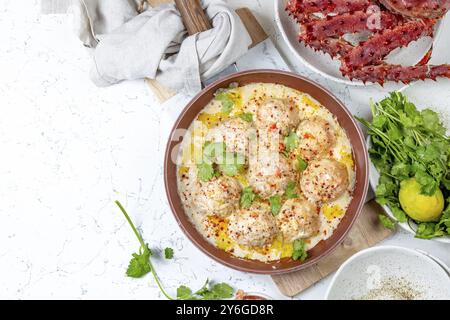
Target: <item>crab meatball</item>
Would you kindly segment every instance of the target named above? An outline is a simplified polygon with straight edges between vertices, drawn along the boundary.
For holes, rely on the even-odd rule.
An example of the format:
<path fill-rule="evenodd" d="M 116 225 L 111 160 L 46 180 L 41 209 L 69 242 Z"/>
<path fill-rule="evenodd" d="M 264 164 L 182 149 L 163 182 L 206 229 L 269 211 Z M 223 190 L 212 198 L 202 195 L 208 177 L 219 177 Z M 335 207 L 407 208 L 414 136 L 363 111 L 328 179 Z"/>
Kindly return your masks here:
<path fill-rule="evenodd" d="M 290 242 L 300 239 L 308 238 L 318 233 L 320 226 L 320 221 L 318 213 L 319 212 L 317 206 L 305 199 L 295 198 L 297 199 L 290 199 L 285 202 L 276 218 L 278 227 L 283 235 L 285 241 Z"/>
<path fill-rule="evenodd" d="M 245 156 L 248 154 L 249 142 L 249 138 L 251 131 L 251 124 L 239 118 L 232 118 L 225 121 L 221 122 L 210 130 L 206 137 L 206 141 L 217 142 L 225 142 L 227 152 L 231 152 L 232 153 L 236 152 L 241 154 Z"/>
<path fill-rule="evenodd" d="M 301 156 L 304 160 L 309 161 L 319 156 L 328 152 L 334 143 L 334 131 L 330 123 L 323 119 L 315 116 L 314 118 L 306 119 L 300 123 L 296 133 L 299 138 L 298 146 L 294 152 Z"/>
<path fill-rule="evenodd" d="M 236 242 L 241 245 L 252 247 L 260 247 L 271 244 L 277 232 L 277 227 L 275 219 L 271 213 L 269 205 L 262 203 L 256 203 L 247 209 L 243 209 L 236 213 L 230 216 L 228 229 L 229 235 Z"/>
<path fill-rule="evenodd" d="M 299 121 L 299 116 L 298 111 L 294 104 L 286 100 L 278 99 L 270 99 L 263 102 L 256 110 L 256 117 L 255 122 L 257 127 L 264 129 L 270 128 L 277 129 L 283 136 L 287 135 L 290 131 L 298 125 Z"/>
<path fill-rule="evenodd" d="M 247 175 L 247 179 L 254 192 L 262 198 L 266 199 L 275 195 L 281 195 L 284 193 L 287 186 L 290 181 L 294 181 L 296 178 L 295 171 L 286 158 L 277 152 L 273 156 L 263 157 L 257 161 L 251 161 Z"/>
<path fill-rule="evenodd" d="M 333 159 L 325 158 L 311 162 L 303 173 L 300 182 L 301 189 L 304 195 L 312 202 L 327 202 L 335 200 L 343 194 L 349 185 L 348 171 L 345 165 Z"/>
<path fill-rule="evenodd" d="M 206 182 L 200 181 L 198 183 L 194 195 L 194 203 L 199 213 L 204 215 L 208 215 L 212 214 L 224 217 L 235 211 L 239 208 L 239 204 L 241 193 L 241 186 L 237 180 L 233 178 L 225 176 L 211 178 L 211 180 Z"/>

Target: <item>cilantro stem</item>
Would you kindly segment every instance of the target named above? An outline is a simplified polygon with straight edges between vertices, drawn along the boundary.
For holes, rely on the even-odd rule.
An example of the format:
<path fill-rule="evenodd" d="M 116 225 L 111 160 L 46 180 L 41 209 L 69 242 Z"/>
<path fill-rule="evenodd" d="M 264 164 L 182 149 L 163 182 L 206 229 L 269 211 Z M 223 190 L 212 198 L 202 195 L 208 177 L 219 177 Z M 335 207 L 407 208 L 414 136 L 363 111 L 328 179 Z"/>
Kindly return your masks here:
<path fill-rule="evenodd" d="M 160 282 L 158 275 L 156 273 L 152 263 L 149 258 L 149 263 L 151 267 L 151 272 L 154 278 L 156 283 L 160 290 L 163 294 L 168 300 L 176 300 L 169 295 L 168 295 L 162 286 L 162 284 Z"/>
<path fill-rule="evenodd" d="M 124 208 L 118 200 L 114 201 L 125 217 L 132 229 L 141 245 L 141 249 L 146 248 L 146 245 L 142 238 L 142 237 L 136 228 L 131 220 L 131 219 Z M 150 257 L 149 256 L 149 263 L 151 272 L 154 278 L 156 283 L 160 290 L 163 294 L 168 300 L 175 300 L 171 296 L 167 294 L 162 285 L 151 261 Z"/>
<path fill-rule="evenodd" d="M 122 212 L 132 229 L 137 238 L 140 243 L 142 247 L 145 247 L 145 244 L 141 236 L 135 227 L 129 216 L 124 208 L 118 200 L 115 201 L 116 204 Z"/>
<path fill-rule="evenodd" d="M 386 147 L 391 150 L 394 157 L 398 160 L 402 162 L 406 160 L 405 159 L 401 153 L 400 150 L 400 146 L 394 141 L 388 137 L 388 135 L 383 132 L 364 119 L 357 117 L 355 118 L 359 121 L 365 126 L 374 134 L 378 135 L 383 141 Z"/>

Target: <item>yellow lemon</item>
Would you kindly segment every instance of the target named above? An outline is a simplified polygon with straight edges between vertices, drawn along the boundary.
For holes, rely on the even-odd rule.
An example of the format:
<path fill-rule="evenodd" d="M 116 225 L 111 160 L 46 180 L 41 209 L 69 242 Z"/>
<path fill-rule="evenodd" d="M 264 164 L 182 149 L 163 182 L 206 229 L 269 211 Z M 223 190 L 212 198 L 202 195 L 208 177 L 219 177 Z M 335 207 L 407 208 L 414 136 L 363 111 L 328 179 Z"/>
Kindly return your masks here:
<path fill-rule="evenodd" d="M 419 222 L 427 222 L 438 221 L 444 208 L 444 198 L 440 188 L 431 196 L 424 195 L 420 193 L 420 186 L 414 177 L 401 183 L 399 194 L 399 199 L 402 209 L 413 219 Z"/>

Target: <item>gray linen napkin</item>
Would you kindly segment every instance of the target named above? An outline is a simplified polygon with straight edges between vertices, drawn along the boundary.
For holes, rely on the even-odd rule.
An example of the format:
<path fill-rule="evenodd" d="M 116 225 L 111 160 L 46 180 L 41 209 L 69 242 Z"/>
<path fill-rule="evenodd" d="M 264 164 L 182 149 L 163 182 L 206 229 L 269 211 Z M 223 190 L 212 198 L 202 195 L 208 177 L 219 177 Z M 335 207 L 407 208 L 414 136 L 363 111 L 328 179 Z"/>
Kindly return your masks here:
<path fill-rule="evenodd" d="M 182 91 L 189 96 L 201 90 L 201 79 L 206 79 L 219 72 L 231 64 L 247 51 L 251 43 L 251 39 L 237 14 L 221 0 L 204 0 L 203 4 L 207 15 L 212 21 L 213 29 L 188 37 L 179 13 L 173 4 L 163 5 L 158 8 L 142 7 L 140 0 L 79 0 L 74 2 L 73 12 L 77 26 L 77 32 L 84 45 L 94 49 L 91 77 L 97 86 L 108 86 L 124 80 L 138 79 L 148 77 L 176 91 Z M 143 13 L 138 12 L 143 8 Z"/>

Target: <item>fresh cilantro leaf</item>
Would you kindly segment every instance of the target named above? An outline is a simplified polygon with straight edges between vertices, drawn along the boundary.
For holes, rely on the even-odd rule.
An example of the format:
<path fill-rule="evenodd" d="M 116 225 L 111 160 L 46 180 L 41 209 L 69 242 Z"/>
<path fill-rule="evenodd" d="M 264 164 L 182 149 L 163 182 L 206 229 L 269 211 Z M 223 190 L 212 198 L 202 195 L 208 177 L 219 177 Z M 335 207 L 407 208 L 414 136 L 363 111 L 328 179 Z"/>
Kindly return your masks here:
<path fill-rule="evenodd" d="M 307 257 L 308 256 L 306 251 L 305 248 L 305 244 L 303 240 L 295 240 L 293 243 L 293 250 L 292 259 L 295 260 L 299 260 L 303 262 Z"/>
<path fill-rule="evenodd" d="M 403 144 L 408 147 L 414 149 L 418 148 L 417 147 L 415 139 L 411 136 L 406 136 L 403 141 Z"/>
<path fill-rule="evenodd" d="M 234 291 L 232 287 L 225 283 L 220 283 L 213 285 L 211 289 L 209 290 L 203 290 L 200 295 L 205 300 L 215 300 L 228 299 L 232 297 L 233 297 Z"/>
<path fill-rule="evenodd" d="M 437 228 L 444 231 L 448 235 L 450 235 L 450 203 L 445 210 L 443 212 L 440 220 L 438 223 L 438 224 Z M 450 198 L 446 201 L 449 202 Z"/>
<path fill-rule="evenodd" d="M 208 162 L 214 162 L 218 158 L 222 158 L 226 151 L 226 146 L 224 142 L 217 142 L 213 143 L 209 141 L 208 141 L 204 143 L 203 151 L 204 161 Z"/>
<path fill-rule="evenodd" d="M 425 172 L 420 170 L 421 171 L 417 171 L 415 175 L 416 181 L 420 184 L 421 188 L 421 192 L 422 194 L 430 196 L 434 194 L 438 188 L 438 184 L 435 179 Z"/>
<path fill-rule="evenodd" d="M 185 300 L 192 299 L 192 290 L 186 286 L 182 285 L 177 288 L 177 299 L 180 300 Z"/>
<path fill-rule="evenodd" d="M 215 171 L 212 164 L 204 162 L 201 163 L 197 165 L 198 172 L 198 176 L 200 180 L 206 182 L 212 179 L 215 175 Z"/>
<path fill-rule="evenodd" d="M 429 222 L 427 223 L 420 223 L 416 231 L 416 238 L 426 239 L 430 239 L 443 236 L 445 235 L 444 231 L 440 228 L 438 224 Z"/>
<path fill-rule="evenodd" d="M 209 284 L 209 279 L 207 279 L 202 287 L 193 294 L 197 296 L 202 296 L 208 292 L 209 291 L 209 287 L 210 283 Z"/>
<path fill-rule="evenodd" d="M 226 283 L 218 283 L 210 286 L 208 279 L 205 284 L 197 291 L 193 293 L 191 289 L 185 286 L 180 286 L 177 290 L 177 295 L 178 299 L 183 300 L 217 300 L 228 299 L 234 296 L 234 289 Z"/>
<path fill-rule="evenodd" d="M 276 196 L 273 196 L 268 199 L 271 207 L 271 211 L 274 216 L 278 215 L 279 212 L 281 208 L 281 197 L 278 195 L 274 195 Z"/>
<path fill-rule="evenodd" d="M 414 176 L 417 172 L 421 171 L 425 172 L 426 170 L 426 166 L 422 163 L 415 161 L 413 161 L 411 167 L 412 173 L 414 173 Z"/>
<path fill-rule="evenodd" d="M 395 222 L 385 215 L 383 214 L 379 214 L 378 216 L 379 220 L 384 227 L 388 229 L 393 230 L 395 229 Z"/>
<path fill-rule="evenodd" d="M 172 248 L 168 247 L 166 249 L 165 247 L 164 253 L 165 259 L 172 259 L 174 255 L 174 250 Z"/>
<path fill-rule="evenodd" d="M 296 186 L 295 182 L 291 181 L 290 181 L 287 186 L 285 191 L 285 195 L 287 199 L 289 199 L 298 198 L 298 194 L 296 192 Z"/>
<path fill-rule="evenodd" d="M 297 155 L 295 165 L 297 171 L 302 172 L 307 169 L 308 164 L 304 159 Z"/>
<path fill-rule="evenodd" d="M 242 192 L 240 200 L 240 203 L 241 207 L 245 209 L 250 207 L 255 199 L 256 198 L 256 194 L 253 191 L 251 187 L 245 187 Z"/>
<path fill-rule="evenodd" d="M 245 157 L 237 153 L 225 153 L 224 157 L 223 158 L 219 160 L 219 165 L 220 169 L 224 174 L 228 176 L 232 176 L 232 177 L 237 175 L 243 171 L 245 166 Z"/>
<path fill-rule="evenodd" d="M 387 135 L 388 135 L 390 139 L 395 140 L 393 141 L 401 139 L 403 135 L 400 129 L 397 125 L 391 124 L 388 127 L 387 131 Z"/>
<path fill-rule="evenodd" d="M 289 135 L 284 138 L 284 143 L 286 151 L 289 152 L 297 147 L 299 142 L 299 139 L 296 133 L 295 132 L 291 132 Z"/>
<path fill-rule="evenodd" d="M 384 115 L 378 115 L 374 117 L 373 118 L 372 123 L 375 127 L 380 128 L 382 128 L 387 122 L 387 117 Z"/>
<path fill-rule="evenodd" d="M 430 144 L 426 146 L 421 146 L 416 149 L 416 154 L 422 162 L 426 164 L 431 162 L 438 161 L 439 158 L 440 160 L 441 151 L 438 146 L 437 146 L 433 144 Z"/>
<path fill-rule="evenodd" d="M 426 129 L 430 132 L 433 132 L 441 135 L 445 134 L 446 130 L 441 121 L 437 113 L 429 109 L 425 109 L 421 112 L 421 116 L 423 117 L 423 124 Z"/>
<path fill-rule="evenodd" d="M 236 153 L 230 153 L 226 152 L 226 147 L 225 143 L 221 142 L 214 143 L 209 142 L 205 143 L 203 152 L 204 156 L 204 161 L 198 165 L 198 175 L 201 181 L 209 181 L 213 177 L 217 175 L 214 169 L 214 163 L 218 165 L 221 172 L 228 176 L 236 176 L 244 170 L 245 164 L 245 157 L 240 154 Z"/>
<path fill-rule="evenodd" d="M 232 297 L 234 293 L 234 289 L 232 287 L 225 283 L 218 283 L 213 286 L 212 290 L 217 298 L 223 299 L 227 299 Z"/>
<path fill-rule="evenodd" d="M 377 203 L 381 205 L 385 205 L 389 204 L 389 200 L 387 198 L 383 197 L 376 197 L 375 199 Z"/>
<path fill-rule="evenodd" d="M 377 186 L 375 191 L 375 195 L 378 197 L 388 197 L 395 196 L 399 189 L 395 182 L 389 177 L 385 175 L 381 175 Z"/>
<path fill-rule="evenodd" d="M 149 262 L 149 259 L 151 255 L 151 251 L 146 244 L 143 248 L 141 246 L 139 253 L 133 253 L 132 256 L 133 257 L 130 261 L 126 273 L 128 277 L 138 278 L 142 277 L 151 271 L 151 266 Z"/>
<path fill-rule="evenodd" d="M 241 113 L 239 116 L 241 119 L 247 122 L 252 122 L 253 120 L 253 114 L 249 112 L 245 113 Z"/>
<path fill-rule="evenodd" d="M 233 109 L 234 105 L 234 102 L 230 94 L 225 91 L 216 94 L 215 99 L 221 102 L 222 106 L 222 112 L 225 114 L 230 114 Z"/>
<path fill-rule="evenodd" d="M 409 165 L 404 163 L 397 163 L 393 165 L 391 169 L 391 175 L 394 176 L 395 176 L 402 180 L 407 179 L 409 176 L 411 169 Z"/>
<path fill-rule="evenodd" d="M 405 212 L 401 209 L 395 206 L 390 206 L 390 208 L 394 216 L 397 220 L 397 221 L 402 223 L 407 221 L 407 216 Z"/>

